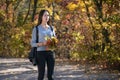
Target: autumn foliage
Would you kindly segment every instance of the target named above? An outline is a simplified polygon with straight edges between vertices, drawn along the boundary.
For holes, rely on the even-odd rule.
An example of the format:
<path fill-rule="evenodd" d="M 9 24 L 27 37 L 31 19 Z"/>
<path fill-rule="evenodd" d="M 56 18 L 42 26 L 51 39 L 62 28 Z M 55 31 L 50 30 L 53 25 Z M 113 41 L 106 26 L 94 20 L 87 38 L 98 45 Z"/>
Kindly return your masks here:
<path fill-rule="evenodd" d="M 46 37 L 47 44 L 48 50 L 55 50 L 57 47 L 58 39 L 55 37 L 53 37 L 49 38 L 51 37 Z"/>
<path fill-rule="evenodd" d="M 95 62 L 99 64 L 103 64 L 107 65 L 112 66 L 117 63 L 117 67 L 118 66 L 120 65 L 120 35 L 120 17 L 119 4 L 119 0 L 16 0 L 4 0 L 0 1 L 0 42 L 1 40 L 0 47 L 0 56 L 3 57 L 27 57 L 31 46 L 30 47 L 31 33 L 33 28 L 37 23 L 38 15 L 40 10 L 43 9 L 48 9 L 50 12 L 51 20 L 51 25 L 54 25 L 55 31 L 59 42 L 57 45 L 56 51 L 56 56 L 60 58 L 65 58 L 77 61 L 84 60 Z M 54 42 L 58 40 L 54 39 L 52 41 Z M 49 40 L 48 43 L 49 45 Z"/>

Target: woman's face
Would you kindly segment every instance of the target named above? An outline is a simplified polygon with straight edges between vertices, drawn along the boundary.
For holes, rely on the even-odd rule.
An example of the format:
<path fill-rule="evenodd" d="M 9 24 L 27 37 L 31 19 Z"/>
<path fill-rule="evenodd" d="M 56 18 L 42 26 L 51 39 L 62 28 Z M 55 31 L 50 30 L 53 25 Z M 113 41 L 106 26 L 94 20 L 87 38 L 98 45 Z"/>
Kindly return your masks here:
<path fill-rule="evenodd" d="M 46 24 L 49 20 L 49 13 L 46 11 L 45 11 L 42 17 L 42 22 L 46 22 Z"/>

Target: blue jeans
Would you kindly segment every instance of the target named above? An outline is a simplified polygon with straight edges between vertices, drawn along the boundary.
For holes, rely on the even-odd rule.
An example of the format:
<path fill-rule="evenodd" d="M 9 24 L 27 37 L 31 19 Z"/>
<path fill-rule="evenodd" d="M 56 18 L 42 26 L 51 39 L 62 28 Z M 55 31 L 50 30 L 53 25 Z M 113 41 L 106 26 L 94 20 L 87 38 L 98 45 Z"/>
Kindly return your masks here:
<path fill-rule="evenodd" d="M 45 67 L 46 63 L 47 65 L 47 74 L 48 80 L 54 80 L 53 78 L 54 68 L 55 62 L 55 58 L 54 54 L 55 56 L 54 52 L 50 51 L 38 51 L 37 54 L 37 59 L 38 65 L 37 63 L 38 71 L 38 80 L 43 80 L 44 79 Z"/>

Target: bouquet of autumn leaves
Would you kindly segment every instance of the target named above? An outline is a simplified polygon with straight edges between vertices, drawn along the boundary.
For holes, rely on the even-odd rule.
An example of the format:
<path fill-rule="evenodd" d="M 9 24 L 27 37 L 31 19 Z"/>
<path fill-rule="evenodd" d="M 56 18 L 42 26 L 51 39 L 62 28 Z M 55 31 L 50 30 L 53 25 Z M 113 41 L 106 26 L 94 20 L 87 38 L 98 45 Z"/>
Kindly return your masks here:
<path fill-rule="evenodd" d="M 47 46 L 49 50 L 55 50 L 57 46 L 58 40 L 56 37 L 50 37 L 46 36 L 45 39 L 47 42 Z"/>

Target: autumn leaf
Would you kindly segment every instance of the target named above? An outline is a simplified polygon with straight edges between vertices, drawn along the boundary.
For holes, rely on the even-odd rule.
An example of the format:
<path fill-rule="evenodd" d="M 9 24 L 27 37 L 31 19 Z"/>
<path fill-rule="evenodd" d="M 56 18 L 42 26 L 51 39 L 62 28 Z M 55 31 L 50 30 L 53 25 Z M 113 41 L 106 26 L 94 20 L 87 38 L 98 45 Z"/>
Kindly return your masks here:
<path fill-rule="evenodd" d="M 60 20 L 59 14 L 58 16 L 56 13 L 54 19 L 56 20 Z"/>
<path fill-rule="evenodd" d="M 73 11 L 74 10 L 79 6 L 77 5 L 72 2 L 70 3 L 66 6 L 69 10 Z"/>

